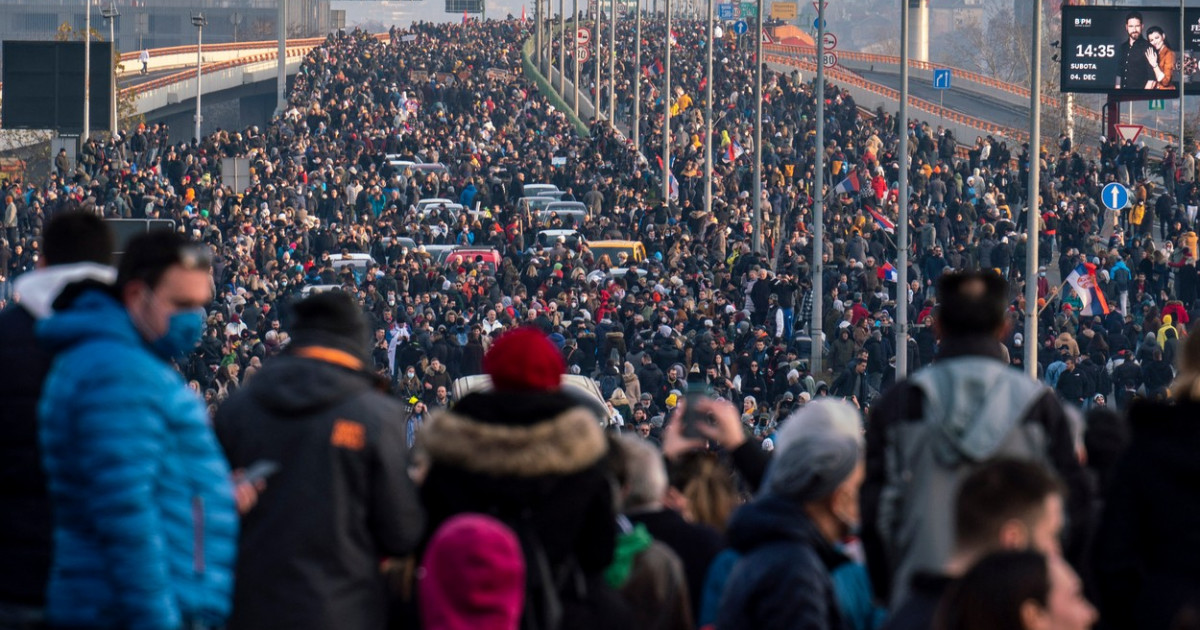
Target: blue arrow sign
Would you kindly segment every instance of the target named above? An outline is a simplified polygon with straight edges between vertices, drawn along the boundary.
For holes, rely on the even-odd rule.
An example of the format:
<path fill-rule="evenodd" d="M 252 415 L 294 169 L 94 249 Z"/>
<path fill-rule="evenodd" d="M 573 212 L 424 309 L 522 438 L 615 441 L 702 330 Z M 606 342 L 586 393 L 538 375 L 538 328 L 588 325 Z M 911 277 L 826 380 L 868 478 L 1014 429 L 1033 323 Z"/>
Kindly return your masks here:
<path fill-rule="evenodd" d="M 741 35 L 745 34 L 748 30 L 748 23 L 744 20 L 738 20 L 733 26 L 733 30 L 737 35 Z"/>
<path fill-rule="evenodd" d="M 718 15 L 720 20 L 732 20 L 734 17 L 734 5 L 731 3 L 722 3 L 718 5 Z"/>
<path fill-rule="evenodd" d="M 951 69 L 933 69 L 933 87 L 936 89 L 950 89 L 951 85 Z"/>
<path fill-rule="evenodd" d="M 1106 208 L 1113 210 L 1119 210 L 1125 208 L 1129 202 L 1129 192 L 1126 187 L 1116 182 L 1113 182 L 1106 185 L 1103 189 L 1101 195 L 1101 201 Z"/>

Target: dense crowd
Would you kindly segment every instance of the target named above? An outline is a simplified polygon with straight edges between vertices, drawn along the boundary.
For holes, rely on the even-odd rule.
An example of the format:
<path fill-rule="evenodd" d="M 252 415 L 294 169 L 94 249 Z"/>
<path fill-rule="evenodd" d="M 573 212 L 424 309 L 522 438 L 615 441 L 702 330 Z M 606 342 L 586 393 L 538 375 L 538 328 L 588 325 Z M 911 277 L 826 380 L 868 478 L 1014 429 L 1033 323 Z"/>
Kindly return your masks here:
<path fill-rule="evenodd" d="M 72 332 L 50 334 L 55 343 L 76 343 L 77 326 L 120 317 L 118 306 L 86 295 L 70 310 L 42 285 L 49 224 L 78 210 L 108 218 L 168 218 L 202 249 L 214 286 L 197 326 L 199 348 L 165 355 L 204 401 L 223 451 L 204 461 L 210 482 L 214 468 L 252 469 L 278 425 L 246 420 L 317 413 L 347 389 L 387 392 L 343 411 L 373 418 L 353 427 L 331 418 L 334 447 L 370 454 L 332 482 L 353 497 L 317 498 L 313 512 L 367 525 L 326 532 L 340 546 L 308 565 L 296 561 L 297 583 L 264 586 L 299 542 L 273 540 L 326 478 L 314 471 L 238 485 L 238 504 L 205 494 L 231 522 L 244 510 L 236 570 L 188 586 L 232 590 L 232 627 L 382 627 L 417 623 L 416 616 L 503 601 L 524 627 L 1091 627 L 1096 613 L 1083 601 L 1077 571 L 1113 627 L 1168 627 L 1172 614 L 1192 599 L 1186 556 L 1125 549 L 1117 541 L 1150 539 L 1157 526 L 1190 542 L 1180 519 L 1099 518 L 1103 495 L 1127 512 L 1139 512 L 1138 491 L 1155 484 L 1140 512 L 1157 516 L 1189 464 L 1172 469 L 1158 486 L 1145 475 L 1177 455 L 1160 433 L 1133 447 L 1127 467 L 1114 463 L 1131 436 L 1123 411 L 1135 399 L 1189 398 L 1199 360 L 1186 333 L 1195 311 L 1199 198 L 1192 153 L 1169 151 L 1156 167 L 1134 145 L 1104 141 L 1098 163 L 1084 160 L 1065 138 L 1034 161 L 1042 168 L 1040 273 L 1026 277 L 1029 148 L 981 137 L 972 146 L 920 121 L 860 110 L 848 92 L 826 85 L 826 147 L 816 147 L 813 83 L 796 72 L 764 74 L 764 254 L 752 250 L 753 54 L 730 39 L 718 41 L 713 206 L 704 211 L 703 140 L 704 24 L 687 20 L 673 26 L 674 85 L 664 95 L 658 65 L 665 39 L 661 19 L 643 24 L 643 67 L 618 59 L 618 110 L 632 113 L 632 81 L 642 81 L 640 147 L 596 119 L 588 137 L 521 75 L 521 47 L 529 26 L 513 19 L 334 34 L 306 55 L 289 96 L 289 110 L 266 125 L 171 144 L 161 124 L 135 128 L 112 139 L 91 138 L 74 164 L 63 153 L 47 181 L 5 183 L 0 269 L 7 296 Z M 103 619 L 137 592 L 95 598 L 111 608 L 77 609 L 57 623 L 81 627 L 221 627 L 231 604 L 185 599 Z M 920 459 L 905 430 L 935 412 L 970 418 L 948 429 L 941 465 L 904 471 L 922 478 L 919 488 L 889 464 L 898 452 Z M 19 474 L 46 461 L 56 501 L 81 481 L 69 453 L 40 456 L 34 429 L 2 433 Z M 1042 592 L 1006 593 L 1018 607 L 1018 625 L 983 626 L 972 599 L 1024 570 L 1041 576 Z M 894 224 L 898 220 L 898 133 L 910 134 L 910 287 L 896 287 Z M 49 554 L 4 552 L 36 579 L 0 580 L 0 603 L 43 606 Z M 925 377 L 897 385 L 893 319 L 897 291 L 909 292 L 914 333 L 905 352 Z M 315 575 L 323 565 L 410 555 L 417 565 L 388 561 L 385 572 L 397 578 L 385 596 L 374 567 L 342 573 L 336 589 Z M 599 423 L 557 391 L 557 374 L 590 377 L 604 402 Z M 528 204 L 526 185 L 549 184 L 587 209 L 582 221 Z M 51 527 L 35 496 L 0 524 L 44 543 Z M 814 151 L 825 151 L 825 243 L 812 243 Z M 670 114 L 676 198 L 662 200 L 660 154 L 664 112 Z M 526 585 L 521 594 L 490 592 L 466 572 L 481 562 Z M 1131 185 L 1132 207 L 1104 213 L 1095 200 L 1105 182 Z M 126 291 L 159 278 L 88 268 L 85 277 Z M 237 191 L 222 179 L 221 158 L 248 158 L 251 182 Z M 1038 343 L 1041 382 L 1020 379 L 1025 343 Z M 498 391 L 459 397 L 455 382 L 488 374 Z M 42 418 L 70 426 L 60 381 Z M 421 616 L 427 627 L 509 627 Z M 354 365 L 355 383 L 304 361 Z M 609 254 L 587 244 L 616 238 L 641 243 Z M 1024 339 L 1027 307 L 1042 312 L 1037 339 Z M 632 20 L 618 23 L 621 50 L 633 50 Z M 683 406 L 708 416 L 684 435 Z M 813 289 L 810 264 L 817 250 L 826 271 Z M 808 369 L 813 344 L 823 349 L 825 370 Z M 1026 305 L 1022 288 L 1037 282 L 1038 305 Z M 84 356 L 81 366 L 103 371 L 103 355 Z M 272 462 L 299 442 L 270 446 Z M 827 309 L 814 313 L 813 290 L 821 290 Z M 88 571 L 85 555 L 71 556 L 75 572 Z M 20 370 L 20 345 L 5 369 Z"/>

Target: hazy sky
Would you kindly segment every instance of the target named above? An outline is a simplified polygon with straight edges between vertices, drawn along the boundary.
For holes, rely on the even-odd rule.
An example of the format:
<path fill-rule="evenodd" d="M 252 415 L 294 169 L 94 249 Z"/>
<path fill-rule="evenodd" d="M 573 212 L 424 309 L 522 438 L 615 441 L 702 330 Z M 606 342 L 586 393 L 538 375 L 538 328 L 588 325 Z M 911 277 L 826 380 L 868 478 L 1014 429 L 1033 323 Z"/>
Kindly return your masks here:
<path fill-rule="evenodd" d="M 332 0 L 331 9 L 346 9 L 346 20 L 348 28 L 369 21 L 379 22 L 387 26 L 394 24 L 403 27 L 414 21 L 429 21 L 438 22 L 457 21 L 462 19 L 462 13 L 445 13 L 445 0 L 420 0 L 410 1 L 404 0 L 364 1 Z M 523 0 L 485 0 L 488 17 L 502 18 L 509 13 L 515 16 L 520 16 Z M 526 3 L 528 16 L 532 17 L 532 4 Z"/>

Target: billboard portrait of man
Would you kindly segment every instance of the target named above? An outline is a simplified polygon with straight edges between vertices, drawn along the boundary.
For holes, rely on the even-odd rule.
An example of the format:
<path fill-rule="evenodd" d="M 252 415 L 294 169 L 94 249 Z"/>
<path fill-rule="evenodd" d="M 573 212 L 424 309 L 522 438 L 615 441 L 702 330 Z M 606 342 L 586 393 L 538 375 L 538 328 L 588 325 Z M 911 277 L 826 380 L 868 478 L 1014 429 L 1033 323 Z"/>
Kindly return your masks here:
<path fill-rule="evenodd" d="M 1127 37 L 1120 46 L 1117 60 L 1119 70 L 1115 87 L 1119 89 L 1135 90 L 1155 88 L 1156 76 L 1148 59 L 1147 53 L 1154 54 L 1149 43 L 1143 36 L 1143 18 L 1141 12 L 1133 11 L 1126 14 L 1125 25 Z"/>

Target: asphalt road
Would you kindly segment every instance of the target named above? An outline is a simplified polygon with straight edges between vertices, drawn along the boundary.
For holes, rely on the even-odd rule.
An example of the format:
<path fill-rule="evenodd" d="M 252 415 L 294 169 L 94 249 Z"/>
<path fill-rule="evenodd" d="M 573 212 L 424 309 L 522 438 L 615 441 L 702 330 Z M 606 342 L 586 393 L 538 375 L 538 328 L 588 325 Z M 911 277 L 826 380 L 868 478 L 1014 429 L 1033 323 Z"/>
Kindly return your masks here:
<path fill-rule="evenodd" d="M 986 95 L 962 89 L 941 90 L 933 88 L 932 81 L 910 76 L 909 85 L 910 94 L 914 96 L 936 104 L 940 101 L 943 106 L 954 111 L 1003 126 L 1019 129 L 1028 129 L 1030 112 L 1028 107 L 1015 105 L 996 99 L 990 98 Z M 897 72 L 850 70 L 867 80 L 899 90 L 900 78 Z"/>

